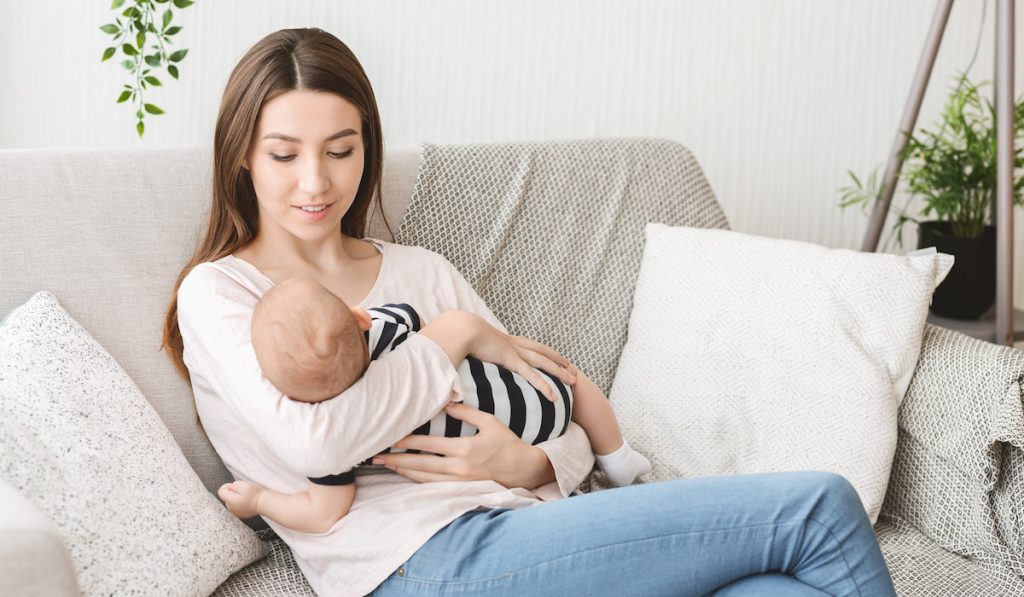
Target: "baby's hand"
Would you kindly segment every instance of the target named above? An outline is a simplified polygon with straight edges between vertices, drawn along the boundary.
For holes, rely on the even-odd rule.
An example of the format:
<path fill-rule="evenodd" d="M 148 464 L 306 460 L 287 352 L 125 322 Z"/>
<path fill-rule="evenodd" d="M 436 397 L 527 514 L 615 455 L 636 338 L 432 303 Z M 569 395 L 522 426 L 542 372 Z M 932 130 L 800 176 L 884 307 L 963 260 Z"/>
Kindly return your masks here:
<path fill-rule="evenodd" d="M 232 514 L 241 519 L 250 518 L 257 515 L 257 505 L 258 499 L 264 488 L 257 484 L 246 481 L 237 481 L 220 486 L 218 490 L 218 495 Z"/>

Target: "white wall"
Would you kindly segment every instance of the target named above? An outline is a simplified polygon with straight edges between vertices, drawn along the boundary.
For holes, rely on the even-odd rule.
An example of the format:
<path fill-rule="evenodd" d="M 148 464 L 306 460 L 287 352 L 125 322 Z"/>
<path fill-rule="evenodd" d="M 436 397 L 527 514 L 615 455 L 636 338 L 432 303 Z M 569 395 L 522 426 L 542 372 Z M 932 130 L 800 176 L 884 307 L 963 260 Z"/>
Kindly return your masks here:
<path fill-rule="evenodd" d="M 937 0 L 505 0 L 361 0 L 202 0 L 175 15 L 175 23 L 185 26 L 175 46 L 190 48 L 179 82 L 164 76 L 165 87 L 150 90 L 151 101 L 168 111 L 164 116 L 148 116 L 144 140 L 134 133 L 133 107 L 114 103 L 127 74 L 114 61 L 98 62 L 110 38 L 97 27 L 113 20 L 109 0 L 0 0 L 0 148 L 55 146 L 159 146 L 210 142 L 220 95 L 233 64 L 257 39 L 278 28 L 314 25 L 329 30 L 350 45 L 367 70 L 379 100 L 387 145 L 641 135 L 675 139 L 689 146 L 701 162 L 735 230 L 857 249 L 868 219 L 857 210 L 842 211 L 835 207 L 849 167 L 862 173 L 887 157 Z M 933 123 L 953 74 L 968 65 L 981 21 L 983 0 L 956 2 L 918 124 Z M 990 79 L 993 71 L 995 4 L 990 0 L 979 57 L 971 73 L 977 79 Z M 1017 54 L 1017 89 L 1024 89 L 1024 58 Z M 1018 7 L 1018 38 L 1024 37 L 1024 7 Z M 1019 235 L 1017 265 L 1024 265 L 1024 236 Z M 1017 284 L 1017 303 L 1024 306 L 1024 286 Z"/>

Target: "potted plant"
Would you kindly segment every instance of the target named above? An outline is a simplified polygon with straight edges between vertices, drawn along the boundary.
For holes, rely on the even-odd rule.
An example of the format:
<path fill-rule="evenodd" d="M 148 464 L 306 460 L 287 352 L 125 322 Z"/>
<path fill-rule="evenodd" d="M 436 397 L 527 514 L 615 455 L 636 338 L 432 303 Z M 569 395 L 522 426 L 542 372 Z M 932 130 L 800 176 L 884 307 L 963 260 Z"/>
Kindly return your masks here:
<path fill-rule="evenodd" d="M 894 208 L 897 218 L 892 228 L 901 247 L 903 226 L 910 221 L 918 225 L 918 248 L 935 246 L 938 251 L 954 255 L 955 265 L 933 296 L 931 311 L 940 316 L 961 319 L 977 319 L 992 306 L 995 296 L 995 230 L 992 220 L 996 188 L 997 146 L 994 105 L 979 92 L 986 83 L 974 85 L 962 74 L 952 90 L 935 130 L 919 129 L 918 135 L 909 134 L 903 154 L 904 163 L 900 178 L 909 194 L 903 209 Z M 858 204 L 865 210 L 879 195 L 878 167 L 864 182 L 849 170 L 853 185 L 839 189 L 843 194 L 839 205 L 843 208 Z M 1024 203 L 1024 177 L 1016 173 L 1024 164 L 1019 140 L 1024 129 L 1024 101 L 1018 101 L 1014 108 L 1015 169 L 1013 195 L 1014 206 Z M 912 211 L 907 209 L 916 201 L 918 208 Z"/>

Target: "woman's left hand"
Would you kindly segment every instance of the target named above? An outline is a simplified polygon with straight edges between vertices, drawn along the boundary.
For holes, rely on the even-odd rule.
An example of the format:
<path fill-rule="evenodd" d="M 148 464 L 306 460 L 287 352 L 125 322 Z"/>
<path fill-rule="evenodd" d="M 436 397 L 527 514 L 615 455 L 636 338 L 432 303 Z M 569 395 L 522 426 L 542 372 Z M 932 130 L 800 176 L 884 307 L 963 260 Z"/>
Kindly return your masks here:
<path fill-rule="evenodd" d="M 568 385 L 574 385 L 577 380 L 578 371 L 569 360 L 553 349 L 537 341 L 521 336 L 507 336 L 522 358 L 532 367 L 544 370 L 550 374 L 556 376 L 564 383 Z"/>
<path fill-rule="evenodd" d="M 434 454 L 387 453 L 375 456 L 373 461 L 417 482 L 493 480 L 508 488 L 519 487 L 534 488 L 554 480 L 554 473 L 546 454 L 541 449 L 526 443 L 492 415 L 460 403 L 450 403 L 446 408 L 446 414 L 475 426 L 480 432 L 473 436 L 451 438 L 423 435 L 409 435 L 395 444 L 394 448 L 430 451 Z"/>

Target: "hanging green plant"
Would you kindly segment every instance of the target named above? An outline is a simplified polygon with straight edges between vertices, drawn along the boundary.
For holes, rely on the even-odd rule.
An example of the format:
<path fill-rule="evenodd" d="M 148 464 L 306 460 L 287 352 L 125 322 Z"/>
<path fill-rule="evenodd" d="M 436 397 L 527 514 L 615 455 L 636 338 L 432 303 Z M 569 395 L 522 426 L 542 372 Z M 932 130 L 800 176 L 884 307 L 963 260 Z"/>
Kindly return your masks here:
<path fill-rule="evenodd" d="M 158 6 L 171 3 L 180 10 L 193 5 L 193 0 L 134 0 L 115 19 L 114 23 L 105 24 L 99 29 L 113 37 L 113 45 L 104 50 L 101 62 L 109 60 L 120 50 L 126 58 L 119 64 L 132 75 L 132 83 L 125 85 L 115 103 L 134 102 L 137 132 L 141 139 L 145 130 L 144 119 L 146 114 L 159 115 L 165 113 L 160 107 L 144 101 L 144 92 L 150 87 L 163 86 L 156 69 L 166 68 L 168 74 L 175 79 L 179 78 L 179 64 L 189 52 L 186 48 L 170 52 L 167 47 L 173 44 L 171 38 L 183 29 L 179 26 L 172 26 L 173 16 L 172 8 L 168 6 L 158 18 Z M 113 0 L 110 10 L 120 10 L 127 0 Z M 155 38 L 155 42 L 146 49 L 146 42 Z"/>

